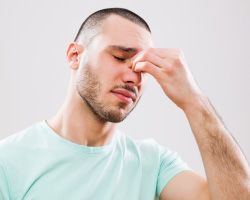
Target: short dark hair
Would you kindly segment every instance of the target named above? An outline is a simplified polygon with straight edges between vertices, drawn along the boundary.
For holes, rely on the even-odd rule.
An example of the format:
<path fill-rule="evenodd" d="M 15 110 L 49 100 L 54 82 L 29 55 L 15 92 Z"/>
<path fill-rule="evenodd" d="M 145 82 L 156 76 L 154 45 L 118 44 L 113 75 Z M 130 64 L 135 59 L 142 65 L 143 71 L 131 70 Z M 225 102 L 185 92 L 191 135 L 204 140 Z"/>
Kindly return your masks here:
<path fill-rule="evenodd" d="M 96 11 L 89 16 L 88 16 L 82 24 L 74 40 L 76 42 L 80 42 L 82 37 L 84 37 L 84 41 L 81 42 L 84 42 L 87 46 L 93 38 L 97 35 L 97 29 L 102 23 L 106 18 L 112 15 L 117 15 L 129 20 L 130 21 L 144 28 L 150 32 L 151 33 L 150 27 L 144 19 L 135 13 L 127 9 L 123 8 L 107 8 Z"/>

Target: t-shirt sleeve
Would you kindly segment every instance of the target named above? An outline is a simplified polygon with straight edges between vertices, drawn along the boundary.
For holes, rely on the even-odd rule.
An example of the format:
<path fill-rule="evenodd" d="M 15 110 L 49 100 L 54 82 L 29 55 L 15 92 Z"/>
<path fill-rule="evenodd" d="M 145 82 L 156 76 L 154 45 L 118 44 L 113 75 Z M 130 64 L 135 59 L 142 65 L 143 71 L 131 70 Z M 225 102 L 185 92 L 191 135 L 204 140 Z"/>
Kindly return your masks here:
<path fill-rule="evenodd" d="M 0 161 L 0 200 L 9 200 L 10 198 L 9 191 L 9 187 L 7 179 L 5 169 L 4 171 L 4 167 Z"/>
<path fill-rule="evenodd" d="M 185 170 L 191 170 L 191 169 L 181 158 L 178 154 L 178 153 L 167 148 L 163 146 L 159 145 L 160 153 L 160 164 L 157 182 L 157 186 L 156 191 L 157 196 L 160 196 L 160 194 L 164 188 L 174 176 L 181 172 Z"/>

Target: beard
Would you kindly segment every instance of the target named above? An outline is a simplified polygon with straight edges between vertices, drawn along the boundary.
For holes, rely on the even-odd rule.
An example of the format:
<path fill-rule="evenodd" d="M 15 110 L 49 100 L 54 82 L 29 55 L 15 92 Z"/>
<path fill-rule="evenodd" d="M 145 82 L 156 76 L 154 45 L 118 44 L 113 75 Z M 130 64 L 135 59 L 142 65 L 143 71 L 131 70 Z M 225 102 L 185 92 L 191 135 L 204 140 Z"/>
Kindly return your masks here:
<path fill-rule="evenodd" d="M 79 72 L 76 84 L 76 89 L 81 98 L 98 119 L 103 122 L 110 122 L 117 123 L 123 121 L 135 107 L 139 100 L 139 98 L 137 101 L 134 105 L 129 107 L 126 103 L 120 102 L 114 106 L 115 105 L 108 105 L 104 103 L 104 99 L 100 95 L 102 91 L 102 85 L 98 78 L 97 74 L 93 71 L 91 70 L 89 65 L 85 65 Z M 131 86 L 127 85 L 117 85 L 112 89 L 121 88 L 126 89 L 130 91 L 135 92 L 133 88 Z"/>

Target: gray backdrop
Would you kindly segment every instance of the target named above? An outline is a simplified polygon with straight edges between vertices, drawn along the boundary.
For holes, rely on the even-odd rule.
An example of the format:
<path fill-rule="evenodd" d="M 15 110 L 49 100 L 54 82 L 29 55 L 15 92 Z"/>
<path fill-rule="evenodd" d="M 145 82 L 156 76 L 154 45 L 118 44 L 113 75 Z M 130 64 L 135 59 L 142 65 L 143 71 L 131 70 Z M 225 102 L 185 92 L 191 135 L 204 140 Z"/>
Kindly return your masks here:
<path fill-rule="evenodd" d="M 200 87 L 209 97 L 240 145 L 249 161 L 250 155 L 249 139 L 250 129 L 249 121 L 250 117 L 250 91 L 249 87 L 250 79 L 250 0 L 217 0 L 197 1 L 193 0 L 185 1 L 176 0 L 172 1 L 114 0 L 101 1 L 97 0 L 86 1 L 74 0 L 45 0 L 41 1 L 29 0 L 0 0 L 0 22 L 1 26 L 0 51 L 0 139 L 10 135 L 28 126 L 37 121 L 48 118 L 54 114 L 62 103 L 65 96 L 69 79 L 69 68 L 67 64 L 65 54 L 68 43 L 72 41 L 82 21 L 92 12 L 105 7 L 112 7 L 116 6 L 128 8 L 138 13 L 148 21 L 151 27 L 156 46 L 168 48 L 175 47 L 182 48 L 190 68 Z M 119 127 L 128 134 L 138 139 L 150 137 L 178 152 L 182 157 L 194 169 L 204 175 L 204 170 L 198 149 L 188 123 L 182 111 L 165 96 L 155 81 L 151 78 L 148 82 L 148 86 L 138 106 L 130 116 Z"/>

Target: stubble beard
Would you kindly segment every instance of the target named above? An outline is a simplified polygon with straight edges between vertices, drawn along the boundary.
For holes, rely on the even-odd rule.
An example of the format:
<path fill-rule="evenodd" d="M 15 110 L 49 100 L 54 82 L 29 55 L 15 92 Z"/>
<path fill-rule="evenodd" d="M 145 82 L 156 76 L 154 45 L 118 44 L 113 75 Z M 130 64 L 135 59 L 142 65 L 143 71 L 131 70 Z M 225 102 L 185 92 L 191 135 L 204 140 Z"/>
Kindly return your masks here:
<path fill-rule="evenodd" d="M 92 71 L 88 65 L 86 65 L 82 70 L 78 76 L 79 77 L 76 83 L 76 88 L 78 93 L 81 97 L 84 102 L 90 109 L 98 119 L 99 120 L 103 122 L 109 122 L 118 123 L 124 120 L 135 107 L 137 103 L 129 110 L 125 107 L 129 106 L 126 103 L 120 102 L 116 105 L 116 108 L 112 108 L 112 105 L 105 105 L 102 101 L 99 95 L 100 95 L 102 90 L 102 86 L 99 80 L 98 81 L 98 76 Z"/>

